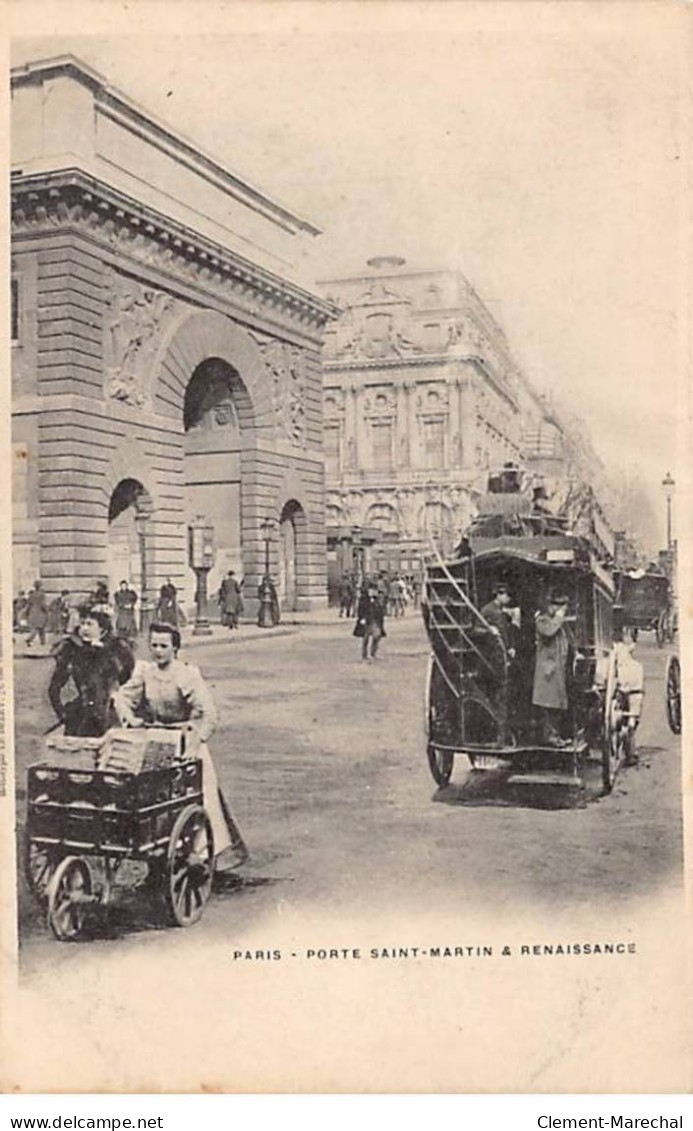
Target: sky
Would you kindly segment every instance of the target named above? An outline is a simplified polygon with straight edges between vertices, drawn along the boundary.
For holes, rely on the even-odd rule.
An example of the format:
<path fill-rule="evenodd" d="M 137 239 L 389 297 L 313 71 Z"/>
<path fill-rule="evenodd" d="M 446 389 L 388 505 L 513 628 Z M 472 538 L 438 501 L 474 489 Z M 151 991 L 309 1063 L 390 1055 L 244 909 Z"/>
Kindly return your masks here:
<path fill-rule="evenodd" d="M 681 383 L 686 335 L 684 177 L 690 168 L 681 98 L 687 79 L 676 4 L 453 3 L 417 6 L 401 3 L 256 6 L 248 19 L 237 18 L 244 6 L 188 5 L 188 12 L 201 14 L 191 29 L 176 22 L 176 5 L 167 5 L 167 35 L 158 24 L 136 26 L 135 14 L 116 24 L 119 34 L 100 35 L 96 16 L 89 36 L 72 34 L 79 23 L 63 20 L 67 34 L 13 40 L 13 64 L 70 51 L 102 73 L 111 83 L 216 155 L 224 163 L 323 228 L 312 249 L 312 272 L 317 279 L 359 272 L 372 255 L 402 255 L 411 267 L 455 267 L 463 272 L 502 325 L 516 360 L 535 384 L 580 415 L 610 472 L 642 475 L 664 532 L 663 475 L 676 467 L 677 381 Z M 158 29 L 155 38 L 142 39 L 144 27 Z"/>

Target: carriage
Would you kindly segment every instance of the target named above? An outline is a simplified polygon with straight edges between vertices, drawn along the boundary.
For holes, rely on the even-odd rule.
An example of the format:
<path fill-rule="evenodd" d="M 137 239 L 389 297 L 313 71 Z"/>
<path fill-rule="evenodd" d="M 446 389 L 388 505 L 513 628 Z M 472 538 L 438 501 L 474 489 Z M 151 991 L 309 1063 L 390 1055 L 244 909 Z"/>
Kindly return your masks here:
<path fill-rule="evenodd" d="M 642 668 L 632 657 L 631 647 L 614 638 L 613 609 L 615 592 L 611 574 L 599 561 L 589 540 L 569 532 L 566 521 L 542 515 L 513 513 L 522 499 L 505 501 L 505 512 L 480 517 L 470 528 L 451 561 L 437 555 L 428 564 L 422 609 L 431 648 L 426 699 L 427 751 L 432 777 L 441 788 L 450 782 L 456 757 L 464 754 L 474 770 L 505 770 L 511 780 L 584 786 L 585 762 L 595 751 L 600 757 L 604 792 L 609 792 L 622 765 L 636 759 L 636 735 L 643 695 Z M 572 642 L 567 663 L 568 708 L 565 735 L 559 746 L 548 745 L 540 732 L 532 702 L 535 649 L 535 615 L 556 585 L 569 595 Z M 511 595 L 513 653 L 481 613 L 498 583 L 506 584 Z"/>
<path fill-rule="evenodd" d="M 637 640 L 640 631 L 654 631 L 658 646 L 673 642 L 677 627 L 676 611 L 669 578 L 662 571 L 653 569 L 624 571 L 615 573 L 616 597 L 616 612 L 624 630 L 629 630 L 633 641 Z"/>
<path fill-rule="evenodd" d="M 59 941 L 76 941 L 101 908 L 109 906 L 118 885 L 118 876 L 129 863 L 141 868 L 170 925 L 187 927 L 200 919 L 211 891 L 214 867 L 214 844 L 210 822 L 202 802 L 202 761 L 185 753 L 186 734 L 178 728 L 150 728 L 146 732 L 112 730 L 100 739 L 59 736 L 49 739 L 44 760 L 28 768 L 24 862 L 27 885 L 46 912 L 48 925 Z"/>

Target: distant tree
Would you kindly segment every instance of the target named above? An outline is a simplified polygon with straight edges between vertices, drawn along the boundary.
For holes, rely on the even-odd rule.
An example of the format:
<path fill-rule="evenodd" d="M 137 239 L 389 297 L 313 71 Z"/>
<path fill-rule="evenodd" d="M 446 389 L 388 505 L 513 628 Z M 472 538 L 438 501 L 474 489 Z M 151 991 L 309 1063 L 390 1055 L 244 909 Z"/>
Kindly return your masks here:
<path fill-rule="evenodd" d="M 611 491 L 610 510 L 615 528 L 624 530 L 632 537 L 644 556 L 649 560 L 656 558 L 661 540 L 660 522 L 647 479 L 639 468 L 631 468 L 611 476 Z"/>

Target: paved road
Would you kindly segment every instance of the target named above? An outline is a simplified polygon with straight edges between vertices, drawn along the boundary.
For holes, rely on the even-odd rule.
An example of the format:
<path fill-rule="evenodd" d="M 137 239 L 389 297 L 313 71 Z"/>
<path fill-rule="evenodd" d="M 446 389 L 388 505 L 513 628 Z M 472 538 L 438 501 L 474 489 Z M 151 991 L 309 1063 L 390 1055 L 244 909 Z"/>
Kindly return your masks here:
<path fill-rule="evenodd" d="M 195 647 L 193 657 L 213 685 L 223 721 L 212 743 L 221 783 L 251 849 L 251 859 L 230 889 L 214 897 L 195 932 L 197 941 L 222 934 L 242 946 L 245 933 L 279 907 L 307 917 L 316 908 L 358 918 L 380 907 L 406 915 L 440 909 L 533 908 L 539 912 L 627 909 L 629 901 L 675 889 L 681 884 L 682 856 L 680 748 L 666 725 L 663 702 L 664 653 L 647 640 L 637 646 L 646 670 L 646 702 L 640 731 L 640 765 L 624 771 L 610 797 L 601 797 L 599 764 L 593 762 L 584 799 L 553 788 L 504 787 L 486 775 L 482 790 L 471 784 L 462 758 L 449 788 L 437 791 L 427 768 L 422 735 L 422 707 L 427 648 L 418 617 L 390 623 L 381 659 L 372 665 L 359 662 L 357 642 L 343 622 L 302 628 L 294 634 L 260 641 L 221 640 Z M 52 719 L 43 694 L 50 669 L 49 660 L 19 659 L 16 668 L 20 819 L 25 766 L 41 751 L 41 734 Z M 67 951 L 50 940 L 41 918 L 20 881 L 20 926 L 26 969 L 64 960 Z M 116 915 L 106 947 L 138 947 L 153 935 L 140 899 Z M 172 947 L 181 933 L 167 932 Z"/>

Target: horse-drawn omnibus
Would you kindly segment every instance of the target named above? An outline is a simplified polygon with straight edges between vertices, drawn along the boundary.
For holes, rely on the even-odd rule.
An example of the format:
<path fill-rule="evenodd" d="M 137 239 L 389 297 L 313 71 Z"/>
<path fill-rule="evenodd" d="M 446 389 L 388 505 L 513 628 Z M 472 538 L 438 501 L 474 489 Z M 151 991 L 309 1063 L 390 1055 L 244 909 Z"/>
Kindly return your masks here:
<path fill-rule="evenodd" d="M 636 733 L 642 699 L 642 668 L 631 656 L 631 647 L 614 638 L 613 611 L 615 592 L 611 573 L 599 561 L 589 540 L 570 532 L 564 519 L 531 512 L 522 494 L 493 498 L 495 513 L 483 515 L 471 525 L 452 559 L 444 560 L 437 552 L 427 566 L 422 609 L 431 647 L 426 709 L 428 762 L 435 782 L 442 787 L 450 781 L 456 756 L 465 755 L 474 770 L 501 769 L 526 781 L 584 784 L 584 761 L 596 751 L 601 761 L 604 791 L 610 791 L 621 765 L 636 758 Z M 556 585 L 567 595 L 570 645 L 566 664 L 567 708 L 561 744 L 547 744 L 539 729 L 533 694 L 536 647 L 536 617 Z M 482 612 L 501 582 L 511 595 L 511 648 Z"/>

